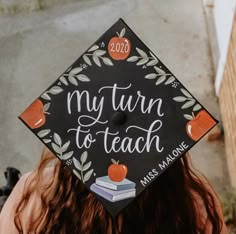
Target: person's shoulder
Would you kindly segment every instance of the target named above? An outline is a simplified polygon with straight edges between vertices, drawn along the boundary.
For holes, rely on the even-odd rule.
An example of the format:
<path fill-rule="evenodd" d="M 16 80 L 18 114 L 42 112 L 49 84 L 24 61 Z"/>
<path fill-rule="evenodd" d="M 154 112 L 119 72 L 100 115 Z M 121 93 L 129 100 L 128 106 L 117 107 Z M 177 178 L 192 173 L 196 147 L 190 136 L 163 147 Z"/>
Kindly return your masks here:
<path fill-rule="evenodd" d="M 25 190 L 27 190 L 29 184 L 37 174 L 36 170 L 33 170 L 23 174 L 22 175 L 14 187 L 6 202 L 3 207 L 4 209 L 4 206 L 13 206 L 13 204 L 17 203 L 22 196 Z M 51 167 L 47 167 L 43 169 L 42 175 L 42 182 L 43 184 L 47 184 L 50 179 L 52 179 L 54 168 L 52 165 Z M 2 215 L 2 212 L 1 213 Z"/>
<path fill-rule="evenodd" d="M 14 219 L 16 212 L 17 207 L 23 196 L 24 192 L 28 189 L 29 189 L 29 185 L 32 180 L 36 175 L 37 177 L 37 172 L 38 171 L 34 170 L 23 174 L 18 181 L 14 187 L 11 193 L 4 204 L 0 214 L 0 233 L 12 233 L 10 234 L 18 233 L 14 223 Z M 35 190 L 34 190 L 27 202 L 27 206 L 24 209 L 24 211 L 22 215 L 23 219 L 23 224 L 22 222 L 25 231 L 26 229 L 28 224 L 27 220 L 29 220 L 33 213 L 38 212 L 36 211 L 40 209 L 39 205 L 40 203 L 38 201 L 39 197 Z M 52 167 L 48 167 L 43 169 L 42 175 L 42 185 L 46 185 L 50 181 L 50 177 L 52 179 L 54 169 L 53 165 Z M 32 213 L 33 209 L 35 211 Z"/>
<path fill-rule="evenodd" d="M 34 170 L 27 172 L 21 175 L 21 176 L 16 184 L 13 189 L 10 195 L 7 200 L 12 197 L 16 198 L 16 196 L 19 197 L 21 197 L 23 194 L 25 190 L 27 190 L 28 187 L 31 182 L 36 175 L 37 177 L 37 174 L 35 170 Z M 54 167 L 46 167 L 48 168 L 44 168 L 42 174 L 43 175 L 42 178 L 43 178 L 41 181 L 42 185 L 47 185 L 49 181 L 51 177 L 52 179 Z"/>

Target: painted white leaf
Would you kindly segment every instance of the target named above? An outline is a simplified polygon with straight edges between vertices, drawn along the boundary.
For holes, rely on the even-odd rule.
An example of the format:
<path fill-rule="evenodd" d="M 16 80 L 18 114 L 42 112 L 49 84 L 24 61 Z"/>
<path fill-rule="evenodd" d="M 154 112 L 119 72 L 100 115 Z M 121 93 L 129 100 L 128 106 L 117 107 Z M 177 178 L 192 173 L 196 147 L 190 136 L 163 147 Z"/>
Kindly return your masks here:
<path fill-rule="evenodd" d="M 95 50 L 99 48 L 99 46 L 97 45 L 93 45 L 88 51 L 90 52 Z"/>
<path fill-rule="evenodd" d="M 117 162 L 113 159 L 111 159 L 111 161 L 113 164 L 117 164 Z"/>
<path fill-rule="evenodd" d="M 53 149 L 56 153 L 61 154 L 61 148 L 59 146 L 52 142 L 52 144 L 51 144 Z"/>
<path fill-rule="evenodd" d="M 90 67 L 92 64 L 88 56 L 87 55 L 83 55 L 83 58 L 86 64 L 87 63 Z"/>
<path fill-rule="evenodd" d="M 197 111 L 201 109 L 202 108 L 201 105 L 197 104 L 196 104 L 193 109 L 193 111 Z"/>
<path fill-rule="evenodd" d="M 112 61 L 108 58 L 105 57 L 103 58 L 102 59 L 104 63 L 105 64 L 110 66 L 114 66 L 113 65 Z"/>
<path fill-rule="evenodd" d="M 143 58 L 136 63 L 137 66 L 142 65 L 148 62 L 150 60 L 147 58 Z"/>
<path fill-rule="evenodd" d="M 74 169 L 73 168 L 73 172 L 81 181 L 81 177 L 79 173 Z"/>
<path fill-rule="evenodd" d="M 195 104 L 195 100 L 191 100 L 187 102 L 181 107 L 181 109 L 185 109 L 190 107 Z"/>
<path fill-rule="evenodd" d="M 107 53 L 106 52 L 105 50 L 96 50 L 96 52 L 95 50 L 93 54 L 95 54 L 97 56 L 101 56 Z"/>
<path fill-rule="evenodd" d="M 46 100 L 51 100 L 51 97 L 46 93 L 45 93 L 41 95 L 42 98 Z"/>
<path fill-rule="evenodd" d="M 51 142 L 51 139 L 43 139 L 43 142 L 46 143 L 46 144 Z"/>
<path fill-rule="evenodd" d="M 43 108 L 44 112 L 45 112 L 49 109 L 50 105 L 50 103 L 46 103 L 48 104 L 45 104 Z"/>
<path fill-rule="evenodd" d="M 149 50 L 149 54 L 156 60 L 157 60 L 156 56 L 150 51 Z"/>
<path fill-rule="evenodd" d="M 50 93 L 54 95 L 57 94 L 61 93 L 63 90 L 61 87 L 57 86 L 53 86 L 49 91 Z"/>
<path fill-rule="evenodd" d="M 73 68 L 69 73 L 69 76 L 75 75 L 82 71 L 84 69 L 80 67 L 75 67 L 77 68 Z"/>
<path fill-rule="evenodd" d="M 156 73 L 151 73 L 147 75 L 144 77 L 147 79 L 154 79 L 158 76 L 157 75 Z"/>
<path fill-rule="evenodd" d="M 192 120 L 194 118 L 190 115 L 186 114 L 184 114 L 185 119 L 190 120 Z"/>
<path fill-rule="evenodd" d="M 79 161 L 74 157 L 72 159 L 74 164 L 77 169 L 82 170 L 82 167 Z"/>
<path fill-rule="evenodd" d="M 170 77 L 169 77 L 167 81 L 166 80 L 165 85 L 172 83 L 175 79 L 176 78 L 172 76 Z"/>
<path fill-rule="evenodd" d="M 137 61 L 139 57 L 137 56 L 132 56 L 128 58 L 127 61 L 129 62 L 133 62 Z"/>
<path fill-rule="evenodd" d="M 191 94 L 188 94 L 190 93 L 186 90 L 182 88 L 180 89 L 183 94 L 187 97 L 192 98 Z"/>
<path fill-rule="evenodd" d="M 120 33 L 119 36 L 119 37 L 123 37 L 125 35 L 126 31 L 126 30 L 127 29 L 123 28 Z"/>
<path fill-rule="evenodd" d="M 146 65 L 149 66 L 153 66 L 158 64 L 158 60 L 153 60 L 149 61 Z"/>
<path fill-rule="evenodd" d="M 68 84 L 68 83 L 65 77 L 63 76 L 62 75 L 59 79 L 63 84 L 67 86 Z"/>
<path fill-rule="evenodd" d="M 73 155 L 74 151 L 71 151 L 67 153 L 62 155 L 62 156 L 59 157 L 63 160 L 67 160 L 68 159 Z"/>
<path fill-rule="evenodd" d="M 53 137 L 55 142 L 56 142 L 57 145 L 61 146 L 62 142 L 60 136 L 56 133 L 54 133 Z"/>
<path fill-rule="evenodd" d="M 70 144 L 70 141 L 67 141 L 62 147 L 61 149 L 62 153 L 66 151 L 67 151 L 68 148 Z"/>
<path fill-rule="evenodd" d="M 80 159 L 82 164 L 87 160 L 88 153 L 86 152 L 88 151 L 84 151 L 81 155 Z"/>
<path fill-rule="evenodd" d="M 183 102 L 187 100 L 187 98 L 182 96 L 176 96 L 178 97 L 174 97 L 173 100 L 177 102 Z"/>
<path fill-rule="evenodd" d="M 86 173 L 85 174 L 83 180 L 84 183 L 88 181 L 91 177 L 93 173 L 94 170 L 92 169 Z"/>
<path fill-rule="evenodd" d="M 99 58 L 95 55 L 93 55 L 93 60 L 97 66 L 101 67 L 101 64 Z"/>
<path fill-rule="evenodd" d="M 142 50 L 136 47 L 137 52 L 139 53 L 141 57 L 145 58 L 148 57 L 146 53 Z"/>
<path fill-rule="evenodd" d="M 49 134 L 51 130 L 49 129 L 44 129 L 46 130 L 42 130 L 36 134 L 40 137 L 41 138 L 42 138 Z"/>
<path fill-rule="evenodd" d="M 68 78 L 70 82 L 71 83 L 76 86 L 78 86 L 78 82 L 73 76 L 69 76 L 69 78 Z"/>
<path fill-rule="evenodd" d="M 165 71 L 160 68 L 156 66 L 154 66 L 154 68 L 158 74 L 163 75 L 167 74 L 165 72 Z"/>
<path fill-rule="evenodd" d="M 165 81 L 166 77 L 167 76 L 162 76 L 158 78 L 156 82 L 156 85 L 158 85 Z"/>
<path fill-rule="evenodd" d="M 89 168 L 91 165 L 91 161 L 90 161 L 84 165 L 82 169 L 82 171 L 86 171 L 88 168 L 89 170 Z"/>
<path fill-rule="evenodd" d="M 78 76 L 77 74 L 77 79 L 78 79 L 83 82 L 89 82 L 90 80 L 87 76 L 83 74 L 79 74 Z"/>

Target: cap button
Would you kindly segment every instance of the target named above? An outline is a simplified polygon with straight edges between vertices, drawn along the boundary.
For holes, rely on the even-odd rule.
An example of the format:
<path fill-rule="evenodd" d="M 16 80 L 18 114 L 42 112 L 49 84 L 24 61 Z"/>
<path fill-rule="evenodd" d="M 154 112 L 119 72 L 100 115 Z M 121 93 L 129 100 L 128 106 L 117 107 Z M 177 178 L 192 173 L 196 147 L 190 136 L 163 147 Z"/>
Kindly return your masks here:
<path fill-rule="evenodd" d="M 127 118 L 126 114 L 124 114 L 126 113 L 122 111 L 118 111 L 116 112 L 112 115 L 112 119 L 111 119 L 113 123 L 113 124 L 118 125 L 122 125 L 126 122 Z"/>

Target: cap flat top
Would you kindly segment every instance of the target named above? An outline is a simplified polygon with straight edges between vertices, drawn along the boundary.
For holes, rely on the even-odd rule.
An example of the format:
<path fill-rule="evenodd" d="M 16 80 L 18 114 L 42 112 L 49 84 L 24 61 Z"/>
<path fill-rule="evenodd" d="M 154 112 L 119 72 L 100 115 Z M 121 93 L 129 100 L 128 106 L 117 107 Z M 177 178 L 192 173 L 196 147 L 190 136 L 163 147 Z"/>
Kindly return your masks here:
<path fill-rule="evenodd" d="M 186 152 L 208 132 L 218 122 L 193 96 L 168 69 L 135 34 L 121 18 L 112 26 L 86 51 L 47 89 L 22 113 L 19 117 L 48 148 L 73 171 L 73 172 L 102 202 L 111 215 L 115 216 L 162 173 Z"/>

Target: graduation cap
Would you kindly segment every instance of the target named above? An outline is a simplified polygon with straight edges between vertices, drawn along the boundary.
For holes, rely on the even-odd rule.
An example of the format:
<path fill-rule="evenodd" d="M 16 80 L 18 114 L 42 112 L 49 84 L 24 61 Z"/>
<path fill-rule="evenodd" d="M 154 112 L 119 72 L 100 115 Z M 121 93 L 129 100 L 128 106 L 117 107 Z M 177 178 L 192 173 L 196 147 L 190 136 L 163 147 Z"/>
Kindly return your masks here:
<path fill-rule="evenodd" d="M 123 20 L 119 19 L 64 72 L 60 75 L 58 79 L 37 98 L 19 117 L 44 144 L 61 160 L 62 160 L 85 185 L 91 191 L 100 199 L 111 215 L 115 216 L 177 160 L 207 133 L 218 122 L 196 99 L 159 59 L 136 35 Z"/>

